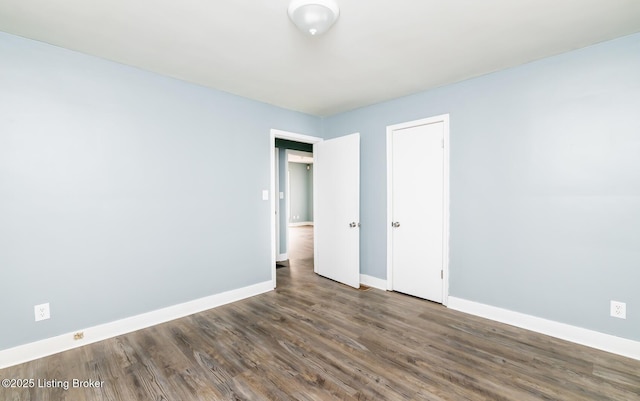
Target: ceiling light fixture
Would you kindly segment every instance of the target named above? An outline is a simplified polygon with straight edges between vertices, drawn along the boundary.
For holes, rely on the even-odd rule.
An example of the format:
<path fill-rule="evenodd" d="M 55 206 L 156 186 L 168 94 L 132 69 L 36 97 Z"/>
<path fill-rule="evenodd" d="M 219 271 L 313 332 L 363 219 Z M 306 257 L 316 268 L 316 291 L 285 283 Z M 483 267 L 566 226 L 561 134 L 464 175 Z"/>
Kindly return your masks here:
<path fill-rule="evenodd" d="M 304 33 L 313 36 L 318 36 L 325 32 L 332 26 L 339 16 L 339 9 L 335 0 L 291 0 L 288 10 L 288 14 L 293 23 Z"/>

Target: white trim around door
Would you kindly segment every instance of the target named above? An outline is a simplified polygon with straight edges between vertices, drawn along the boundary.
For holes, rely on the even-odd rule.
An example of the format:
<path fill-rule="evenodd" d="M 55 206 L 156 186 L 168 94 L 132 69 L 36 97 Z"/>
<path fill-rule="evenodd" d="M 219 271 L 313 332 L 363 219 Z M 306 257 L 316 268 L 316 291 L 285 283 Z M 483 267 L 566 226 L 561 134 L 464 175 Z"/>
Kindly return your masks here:
<path fill-rule="evenodd" d="M 393 190 L 392 137 L 394 131 L 404 129 L 430 124 L 442 122 L 444 133 L 443 141 L 444 155 L 444 171 L 443 206 L 444 210 L 443 237 L 443 281 L 442 302 L 444 306 L 448 305 L 449 285 L 449 247 L 450 199 L 449 195 L 450 190 L 449 186 L 450 178 L 450 140 L 449 113 L 437 116 L 388 126 L 387 127 L 387 136 L 386 140 L 387 156 L 387 277 L 386 284 L 388 290 L 393 290 L 393 242 L 392 229 L 393 207 Z"/>
<path fill-rule="evenodd" d="M 270 134 L 269 150 L 270 158 L 270 188 L 271 198 L 270 208 L 271 216 L 270 220 L 271 242 L 271 255 L 270 259 L 271 267 L 273 288 L 276 288 L 276 259 L 277 255 L 276 248 L 276 201 L 280 199 L 276 191 L 276 184 L 275 180 L 276 175 L 275 156 L 275 139 L 277 138 L 312 144 L 323 141 L 322 138 L 274 129 L 270 129 Z"/>

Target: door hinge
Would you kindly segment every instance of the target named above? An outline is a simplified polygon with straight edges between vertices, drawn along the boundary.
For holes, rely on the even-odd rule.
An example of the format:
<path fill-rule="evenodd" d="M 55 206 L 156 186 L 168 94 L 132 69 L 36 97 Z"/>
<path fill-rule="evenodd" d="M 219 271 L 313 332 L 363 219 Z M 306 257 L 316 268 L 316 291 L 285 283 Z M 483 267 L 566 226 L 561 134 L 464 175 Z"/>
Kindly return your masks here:
<path fill-rule="evenodd" d="M 445 278 L 443 276 L 443 270 L 441 270 L 441 279 Z"/>
<path fill-rule="evenodd" d="M 441 148 L 444 148 L 444 139 L 445 138 L 441 139 Z"/>

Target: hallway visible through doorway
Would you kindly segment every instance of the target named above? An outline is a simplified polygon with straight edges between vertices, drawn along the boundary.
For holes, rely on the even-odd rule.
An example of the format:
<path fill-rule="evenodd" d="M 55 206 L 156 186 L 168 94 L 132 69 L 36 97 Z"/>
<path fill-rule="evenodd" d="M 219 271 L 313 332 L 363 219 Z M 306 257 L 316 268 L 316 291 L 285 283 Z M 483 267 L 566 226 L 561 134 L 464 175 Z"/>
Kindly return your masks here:
<path fill-rule="evenodd" d="M 283 267 L 278 269 L 278 276 L 284 275 L 289 276 L 294 280 L 301 275 L 313 273 L 314 264 L 313 241 L 313 226 L 308 225 L 302 226 L 289 226 L 289 260 L 284 263 Z"/>

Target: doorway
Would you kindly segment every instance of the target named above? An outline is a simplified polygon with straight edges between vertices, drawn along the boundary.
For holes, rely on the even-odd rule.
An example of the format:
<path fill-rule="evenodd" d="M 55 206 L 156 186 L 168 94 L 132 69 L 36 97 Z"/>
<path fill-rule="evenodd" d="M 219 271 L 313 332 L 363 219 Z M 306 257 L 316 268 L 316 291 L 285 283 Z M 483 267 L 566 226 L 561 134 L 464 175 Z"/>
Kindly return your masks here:
<path fill-rule="evenodd" d="M 270 139 L 271 153 L 271 208 L 272 212 L 271 227 L 271 259 L 273 288 L 276 288 L 276 266 L 278 262 L 282 262 L 290 258 L 287 242 L 290 237 L 288 231 L 290 216 L 298 216 L 297 221 L 301 218 L 307 218 L 308 213 L 288 213 L 290 209 L 290 177 L 288 171 L 289 155 L 296 161 L 310 161 L 301 157 L 311 154 L 313 144 L 321 142 L 322 138 L 315 137 L 284 131 L 272 129 Z M 296 147 L 295 143 L 305 145 L 307 147 Z M 280 147 L 276 147 L 276 141 L 279 142 Z"/>
<path fill-rule="evenodd" d="M 277 223 L 278 211 L 275 205 L 280 193 L 276 194 L 276 151 L 275 145 L 276 139 L 282 139 L 313 144 L 314 166 L 313 184 L 314 258 L 314 273 L 356 288 L 360 286 L 359 243 L 359 213 L 360 197 L 359 182 L 360 134 L 356 133 L 325 140 L 318 138 L 272 129 L 270 142 L 271 196 L 271 259 L 273 288 L 276 288 Z"/>
<path fill-rule="evenodd" d="M 446 305 L 448 296 L 449 181 L 449 123 L 448 114 L 436 117 L 399 124 L 387 127 L 388 239 L 387 281 L 388 289 L 412 295 Z"/>
<path fill-rule="evenodd" d="M 295 259 L 306 258 L 309 265 L 313 266 L 313 160 L 312 145 L 289 141 L 276 140 L 276 255 L 276 268 L 285 267 L 294 267 L 291 262 Z M 309 241 L 301 241 L 301 231 L 305 233 L 304 237 L 309 240 L 311 245 L 309 250 Z M 292 148 L 312 150 L 310 152 L 291 149 Z M 310 256 L 306 255 L 310 251 Z M 304 249 L 295 249 L 299 247 Z"/>
<path fill-rule="evenodd" d="M 286 155 L 286 177 L 284 199 L 285 197 L 286 209 L 287 227 L 308 226 L 313 226 L 313 153 L 287 149 L 285 153 Z M 283 184 L 282 177 L 278 184 Z M 282 201 L 282 191 L 280 197 Z"/>

